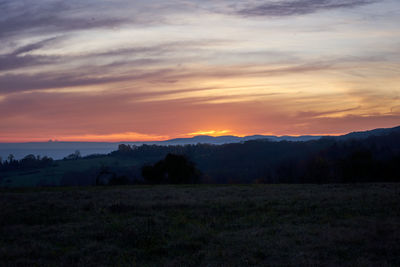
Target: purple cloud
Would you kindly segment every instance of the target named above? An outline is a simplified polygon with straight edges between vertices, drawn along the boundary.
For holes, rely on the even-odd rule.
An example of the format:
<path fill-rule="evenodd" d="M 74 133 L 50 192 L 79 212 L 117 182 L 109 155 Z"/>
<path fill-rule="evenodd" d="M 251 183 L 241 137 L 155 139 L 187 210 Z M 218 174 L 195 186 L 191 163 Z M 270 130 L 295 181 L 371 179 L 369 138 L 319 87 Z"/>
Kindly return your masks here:
<path fill-rule="evenodd" d="M 287 16 L 302 15 L 314 13 L 319 11 L 336 9 L 347 8 L 353 8 L 364 5 L 369 4 L 376 2 L 376 0 L 291 0 L 293 1 L 270 2 L 242 9 L 237 12 L 239 15 L 248 16 L 261 16 L 278 17 Z"/>

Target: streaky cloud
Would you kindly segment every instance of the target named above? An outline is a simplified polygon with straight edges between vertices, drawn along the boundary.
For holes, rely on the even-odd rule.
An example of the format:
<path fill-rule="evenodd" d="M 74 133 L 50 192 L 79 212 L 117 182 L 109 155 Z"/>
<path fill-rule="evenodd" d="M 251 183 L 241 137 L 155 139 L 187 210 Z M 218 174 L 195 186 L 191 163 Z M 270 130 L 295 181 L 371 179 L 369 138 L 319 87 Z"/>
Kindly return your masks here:
<path fill-rule="evenodd" d="M 56 33 L 97 28 L 108 28 L 118 26 L 130 22 L 130 19 L 123 17 L 98 17 L 90 13 L 78 16 L 73 16 L 67 15 L 68 11 L 72 11 L 77 9 L 73 4 L 69 4 L 65 1 L 53 1 L 49 3 L 45 1 L 32 3 L 19 0 L 14 1 L 3 1 L 2 8 L 3 19 L 0 20 L 0 38 L 8 38 L 14 35 L 23 35 L 30 34 L 34 35 Z"/>
<path fill-rule="evenodd" d="M 295 64 L 284 67 L 273 68 L 269 67 L 255 66 L 251 67 L 247 66 L 230 66 L 227 68 L 205 68 L 201 69 L 193 68 L 176 68 L 172 67 L 164 68 L 158 68 L 150 70 L 144 70 L 139 67 L 143 64 L 143 60 L 139 60 L 136 65 L 131 61 L 131 68 L 124 73 L 118 74 L 113 73 L 110 71 L 118 65 L 122 65 L 129 64 L 126 62 L 113 63 L 105 66 L 92 67 L 84 66 L 78 69 L 67 72 L 60 73 L 54 72 L 45 72 L 34 74 L 10 74 L 0 75 L 0 82 L 3 86 L 0 89 L 0 94 L 18 93 L 35 90 L 53 89 L 71 87 L 78 87 L 94 85 L 99 85 L 125 81 L 149 83 L 149 82 L 163 84 L 174 83 L 178 81 L 188 81 L 198 79 L 233 78 L 252 76 L 279 76 L 297 73 L 305 73 L 335 68 L 331 64 L 318 62 L 314 63 L 300 64 Z M 109 75 L 103 75 L 109 71 Z"/>
<path fill-rule="evenodd" d="M 58 66 L 61 64 L 67 64 L 73 62 L 90 62 L 100 59 L 112 59 L 111 63 L 101 66 L 102 70 L 125 66 L 129 67 L 138 66 L 145 66 L 163 62 L 162 56 L 169 55 L 177 53 L 183 49 L 190 49 L 194 50 L 211 45 L 220 45 L 227 41 L 219 40 L 203 40 L 194 42 L 184 41 L 171 42 L 153 45 L 116 48 L 103 51 L 94 51 L 83 53 L 64 55 L 42 55 L 39 53 L 31 54 L 39 50 L 46 50 L 49 46 L 57 43 L 58 41 L 68 39 L 61 36 L 51 38 L 47 38 L 37 42 L 34 42 L 18 47 L 11 52 L 4 54 L 0 54 L 0 72 L 9 71 L 32 66 L 45 65 Z M 86 70 L 95 68 L 93 62 L 90 68 L 84 67 Z M 80 63 L 84 65 L 86 63 Z"/>
<path fill-rule="evenodd" d="M 339 109 L 324 111 L 317 112 L 313 111 L 302 111 L 298 112 L 297 116 L 299 117 L 308 118 L 325 118 L 334 115 L 342 114 L 343 113 L 355 111 L 360 109 L 361 107 L 362 106 L 359 106 L 350 108 L 343 109 Z"/>
<path fill-rule="evenodd" d="M 346 132 L 356 127 L 361 129 L 376 124 L 380 127 L 387 125 L 398 125 L 400 113 L 396 112 L 389 114 L 352 114 L 351 109 L 334 109 L 326 111 L 326 113 L 344 112 L 343 116 L 327 117 L 316 113 L 312 114 L 296 113 L 292 114 L 285 111 L 285 106 L 290 105 L 293 110 L 299 108 L 290 104 L 296 100 L 288 99 L 282 95 L 275 99 L 267 99 L 261 103 L 252 101 L 248 103 L 240 101 L 222 102 L 218 105 L 205 99 L 199 103 L 193 104 L 193 99 L 180 99 L 163 102 L 138 102 L 132 105 L 131 98 L 124 94 L 102 95 L 90 95 L 31 93 L 31 94 L 11 96 L 7 101 L 0 106 L 0 120 L 5 124 L 0 134 L 4 136 L 21 133 L 29 127 L 30 136 L 78 135 L 91 133 L 108 134 L 115 132 L 129 132 L 131 128 L 130 123 L 135 125 L 135 132 L 161 134 L 165 132 L 165 125 L 168 125 L 171 135 L 190 131 L 194 121 L 198 122 L 197 127 L 215 125 L 234 130 L 246 129 L 250 132 L 261 132 L 266 122 L 274 126 L 271 130 L 280 133 L 291 132 L 295 134 L 301 134 L 313 132 Z M 153 123 L 155 115 L 160 123 Z M 211 95 L 209 100 L 214 100 Z M 181 112 L 183 107 L 186 112 Z M 265 112 L 267 106 L 269 112 Z M 120 120 L 114 120 L 117 116 Z"/>
<path fill-rule="evenodd" d="M 279 17 L 310 14 L 321 11 L 328 10 L 347 8 L 353 8 L 377 2 L 376 0 L 290 0 L 292 1 L 287 1 L 271 2 L 260 4 L 239 10 L 237 14 L 245 16 L 256 16 Z"/>
<path fill-rule="evenodd" d="M 22 46 L 17 48 L 10 53 L 0 55 L 0 71 L 6 71 L 23 68 L 25 67 L 41 65 L 46 64 L 53 64 L 60 59 L 56 56 L 48 56 L 32 55 L 26 54 L 45 47 L 47 44 L 52 43 L 60 38 L 50 38 L 37 42 Z"/>
<path fill-rule="evenodd" d="M 82 74 L 78 75 L 77 73 L 55 74 L 49 75 L 45 73 L 35 74 L 31 75 L 27 74 L 9 74 L 0 76 L 0 81 L 4 86 L 0 88 L 0 93 L 19 93 L 27 91 L 63 88 L 68 87 L 79 87 L 93 85 L 97 85 L 136 79 L 147 80 L 145 79 L 158 76 L 165 70 L 161 70 L 150 72 L 138 72 L 139 73 L 132 75 L 119 75 L 99 76 Z"/>

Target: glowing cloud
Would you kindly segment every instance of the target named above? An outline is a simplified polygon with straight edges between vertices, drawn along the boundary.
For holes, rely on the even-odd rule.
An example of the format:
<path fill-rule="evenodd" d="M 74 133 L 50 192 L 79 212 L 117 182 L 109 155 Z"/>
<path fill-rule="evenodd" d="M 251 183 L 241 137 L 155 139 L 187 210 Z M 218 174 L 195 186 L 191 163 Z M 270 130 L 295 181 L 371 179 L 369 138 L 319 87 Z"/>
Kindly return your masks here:
<path fill-rule="evenodd" d="M 233 133 L 229 130 L 211 130 L 207 131 L 199 131 L 187 134 L 190 136 L 208 135 L 211 136 L 222 136 L 227 135 L 231 133 Z"/>

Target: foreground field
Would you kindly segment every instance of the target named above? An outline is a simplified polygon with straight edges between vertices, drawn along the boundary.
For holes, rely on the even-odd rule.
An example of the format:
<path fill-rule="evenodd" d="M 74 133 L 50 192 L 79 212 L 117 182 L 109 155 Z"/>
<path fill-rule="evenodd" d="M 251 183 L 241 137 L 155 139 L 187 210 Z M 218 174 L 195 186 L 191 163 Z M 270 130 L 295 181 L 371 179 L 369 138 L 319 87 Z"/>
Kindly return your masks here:
<path fill-rule="evenodd" d="M 238 186 L 176 186 L 96 188 L 21 189 L 0 191 L 0 266 L 92 266 L 234 266 L 257 265 L 319 265 L 400 266 L 400 184 L 368 184 L 363 185 L 260 185 Z"/>

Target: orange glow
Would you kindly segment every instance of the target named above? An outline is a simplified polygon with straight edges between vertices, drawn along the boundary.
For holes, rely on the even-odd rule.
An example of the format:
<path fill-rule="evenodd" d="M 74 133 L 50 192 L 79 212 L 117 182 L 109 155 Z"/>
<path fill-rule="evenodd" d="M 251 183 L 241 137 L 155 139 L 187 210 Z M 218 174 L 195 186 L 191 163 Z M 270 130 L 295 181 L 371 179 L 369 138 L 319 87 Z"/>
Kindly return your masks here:
<path fill-rule="evenodd" d="M 195 136 L 204 135 L 215 136 L 213 137 L 228 135 L 233 135 L 232 131 L 228 130 L 210 130 L 206 131 L 199 131 L 187 134 L 190 136 Z"/>
<path fill-rule="evenodd" d="M 16 136 L 12 137 L 5 137 L 5 142 L 46 142 L 50 140 L 58 141 L 63 142 L 117 142 L 152 141 L 168 140 L 171 137 L 160 135 L 151 135 L 143 134 L 132 132 L 127 132 L 125 133 L 101 134 L 85 134 L 81 135 L 59 136 L 55 136 L 52 138 L 36 137 L 32 137 L 32 136 L 28 138 Z"/>
<path fill-rule="evenodd" d="M 86 135 L 68 136 L 56 138 L 57 140 L 68 141 L 81 141 L 88 142 L 92 141 L 99 142 L 110 142 L 133 141 L 153 141 L 164 140 L 169 139 L 169 136 L 155 135 L 142 134 L 133 132 L 128 132 L 124 133 L 118 133 L 99 135 L 92 134 Z"/>

